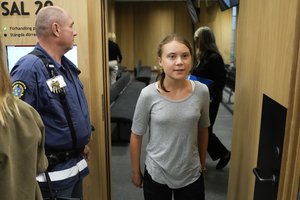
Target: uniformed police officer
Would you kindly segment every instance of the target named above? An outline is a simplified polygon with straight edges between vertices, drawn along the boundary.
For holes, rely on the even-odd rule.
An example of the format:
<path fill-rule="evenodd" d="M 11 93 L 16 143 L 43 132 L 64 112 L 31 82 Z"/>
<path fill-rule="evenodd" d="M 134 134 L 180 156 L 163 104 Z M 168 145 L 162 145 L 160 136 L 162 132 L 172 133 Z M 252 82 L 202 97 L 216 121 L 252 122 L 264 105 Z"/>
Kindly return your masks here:
<path fill-rule="evenodd" d="M 79 71 L 77 67 L 63 55 L 73 47 L 74 38 L 77 34 L 73 28 L 74 23 L 71 17 L 66 11 L 59 7 L 55 6 L 50 6 L 40 10 L 37 16 L 35 25 L 38 42 L 35 47 L 34 53 L 29 54 L 21 58 L 16 64 L 12 70 L 11 77 L 14 95 L 20 98 L 30 104 L 38 111 L 41 116 L 46 128 L 46 139 L 45 144 L 46 154 L 49 162 L 48 175 L 43 174 L 37 177 L 39 183 L 44 197 L 49 197 L 50 194 L 46 176 L 50 178 L 52 189 L 58 196 L 82 198 L 82 178 L 88 174 L 88 166 L 86 161 L 90 156 L 90 150 L 87 145 L 90 139 L 91 129 L 87 103 L 83 90 L 83 86 L 78 77 Z"/>

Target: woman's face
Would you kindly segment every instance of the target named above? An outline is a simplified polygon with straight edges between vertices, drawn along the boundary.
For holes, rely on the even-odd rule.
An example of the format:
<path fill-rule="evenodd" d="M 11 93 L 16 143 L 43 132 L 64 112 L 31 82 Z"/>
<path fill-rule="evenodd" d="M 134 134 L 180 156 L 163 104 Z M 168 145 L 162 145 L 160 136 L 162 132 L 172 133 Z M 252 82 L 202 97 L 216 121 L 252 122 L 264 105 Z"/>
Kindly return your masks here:
<path fill-rule="evenodd" d="M 162 54 L 160 58 L 159 59 L 159 64 L 164 70 L 167 79 L 168 78 L 175 79 L 175 80 L 186 79 L 186 78 L 189 73 L 191 69 L 191 59 L 192 61 L 191 54 L 189 48 L 185 45 L 177 41 L 172 41 L 172 42 L 165 44 L 162 48 Z"/>

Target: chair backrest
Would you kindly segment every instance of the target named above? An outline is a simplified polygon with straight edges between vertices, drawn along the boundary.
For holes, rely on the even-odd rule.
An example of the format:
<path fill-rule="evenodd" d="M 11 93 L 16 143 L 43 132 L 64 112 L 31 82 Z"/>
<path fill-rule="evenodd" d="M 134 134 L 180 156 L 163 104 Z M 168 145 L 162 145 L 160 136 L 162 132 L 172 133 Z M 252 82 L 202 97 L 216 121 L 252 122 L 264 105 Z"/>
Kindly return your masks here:
<path fill-rule="evenodd" d="M 110 90 L 110 103 L 111 103 L 116 100 L 118 96 L 129 83 L 131 79 L 130 74 L 129 72 L 123 72 L 121 75 L 113 85 L 111 85 Z"/>

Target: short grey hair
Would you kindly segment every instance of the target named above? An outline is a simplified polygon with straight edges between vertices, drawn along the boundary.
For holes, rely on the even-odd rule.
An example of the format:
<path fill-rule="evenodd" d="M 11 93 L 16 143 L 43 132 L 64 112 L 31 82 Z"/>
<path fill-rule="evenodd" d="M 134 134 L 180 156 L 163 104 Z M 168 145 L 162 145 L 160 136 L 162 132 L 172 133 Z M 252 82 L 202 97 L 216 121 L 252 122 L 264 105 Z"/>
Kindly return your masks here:
<path fill-rule="evenodd" d="M 55 22 L 61 24 L 62 21 L 66 15 L 66 11 L 65 11 L 61 8 L 57 6 L 49 6 L 41 9 L 37 15 L 36 21 L 35 24 L 36 33 L 37 37 L 42 37 L 49 36 L 49 35 L 51 32 L 51 25 Z"/>

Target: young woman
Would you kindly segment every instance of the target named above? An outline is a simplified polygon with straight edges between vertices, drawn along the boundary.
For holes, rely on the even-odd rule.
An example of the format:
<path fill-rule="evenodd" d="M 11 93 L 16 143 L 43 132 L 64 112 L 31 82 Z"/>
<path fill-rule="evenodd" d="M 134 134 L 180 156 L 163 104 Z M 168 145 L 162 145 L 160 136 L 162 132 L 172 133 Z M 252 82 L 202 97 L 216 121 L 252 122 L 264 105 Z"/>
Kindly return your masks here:
<path fill-rule="evenodd" d="M 20 199 L 33 200 L 42 200 L 42 197 L 39 186 L 36 180 L 37 174 L 44 172 L 47 168 L 48 164 L 44 149 L 44 125 L 38 113 L 28 104 L 14 97 L 12 91 L 7 70 L 3 63 L 2 52 L 0 43 L 0 122 L 0 188 L 1 200 L 16 200 Z"/>
<path fill-rule="evenodd" d="M 165 37 L 158 46 L 158 53 L 159 64 L 163 70 L 158 82 L 153 83 L 143 89 L 138 100 L 134 114 L 130 144 L 131 148 L 132 176 L 132 182 L 137 187 L 143 187 L 145 200 L 171 200 L 173 194 L 175 200 L 200 200 L 205 199 L 203 174 L 205 167 L 206 153 L 208 140 L 209 114 L 209 95 L 208 88 L 203 84 L 186 79 L 192 67 L 192 48 L 188 41 L 176 34 L 172 34 Z M 142 175 L 140 165 L 140 160 L 142 137 L 147 132 L 149 132 L 149 141 L 146 148 L 147 155 L 146 156 L 144 178 Z"/>

